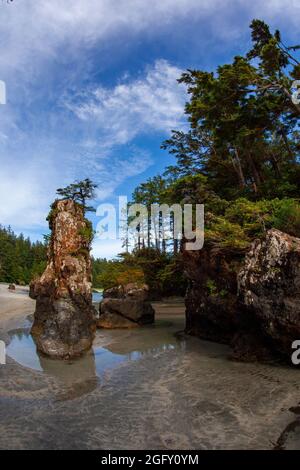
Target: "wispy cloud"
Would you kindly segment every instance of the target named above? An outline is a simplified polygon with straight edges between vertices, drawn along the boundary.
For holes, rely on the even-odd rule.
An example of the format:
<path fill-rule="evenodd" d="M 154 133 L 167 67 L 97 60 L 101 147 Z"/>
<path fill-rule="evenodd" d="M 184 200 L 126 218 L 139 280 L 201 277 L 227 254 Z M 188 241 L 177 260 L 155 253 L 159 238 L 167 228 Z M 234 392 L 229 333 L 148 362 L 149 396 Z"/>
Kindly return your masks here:
<path fill-rule="evenodd" d="M 129 178 L 136 176 L 142 173 L 153 164 L 152 156 L 148 151 L 132 145 L 125 149 L 121 147 L 115 147 L 103 153 L 101 148 L 97 150 L 97 146 L 94 142 L 95 150 L 87 150 L 82 146 L 80 151 L 71 156 L 68 160 L 68 178 L 72 180 L 77 179 L 80 174 L 80 179 L 89 177 L 98 184 L 97 195 L 97 201 L 102 201 L 111 197 L 116 189 Z"/>
<path fill-rule="evenodd" d="M 45 0 L 41 1 L 33 0 L 15 0 L 12 4 L 1 3 L 1 43 L 6 45 L 1 50 L 1 64 L 8 68 L 21 70 L 29 61 L 32 57 L 53 58 L 58 58 L 61 54 L 61 43 L 67 44 L 70 39 L 75 49 L 81 43 L 88 48 L 100 40 L 106 40 L 113 35 L 125 32 L 129 35 L 149 32 L 155 35 L 162 29 L 186 21 L 191 24 L 195 19 L 215 24 L 219 31 L 219 37 L 230 34 L 230 22 L 233 18 L 235 11 L 242 11 L 244 17 L 263 17 L 267 20 L 277 18 L 279 22 L 288 21 L 295 26 L 299 25 L 300 6 L 298 0 L 255 0 L 248 2 L 241 0 L 151 0 L 150 4 L 147 0 L 63 0 Z M 33 62 L 27 72 L 32 73 L 38 72 Z"/>
<path fill-rule="evenodd" d="M 95 89 L 77 95 L 76 100 L 71 96 L 65 102 L 65 106 L 75 114 L 81 120 L 93 122 L 98 128 L 103 143 L 110 146 L 128 143 L 139 134 L 156 131 L 168 133 L 175 128 L 181 127 L 185 124 L 184 109 L 186 98 L 185 88 L 177 83 L 177 79 L 181 76 L 182 70 L 170 64 L 165 60 L 157 60 L 153 67 L 148 67 L 144 77 L 122 83 L 112 88 L 106 88 L 98 85 Z"/>
<path fill-rule="evenodd" d="M 2 201 L 7 201 L 0 208 L 0 221 L 4 224 L 12 223 L 18 229 L 40 226 L 46 227 L 45 216 L 56 188 L 73 180 L 91 177 L 99 186 L 97 196 L 98 202 L 110 198 L 117 188 L 129 178 L 139 175 L 154 163 L 150 152 L 134 144 L 134 138 L 144 133 L 149 136 L 154 132 L 167 133 L 171 128 L 183 126 L 184 116 L 185 91 L 176 81 L 182 70 L 160 59 L 152 66 L 141 72 L 139 78 L 128 79 L 112 88 L 98 86 L 88 92 L 78 92 L 76 102 L 70 97 L 64 99 L 64 104 L 69 110 L 62 111 L 61 102 L 54 120 L 48 118 L 42 124 L 44 109 L 30 117 L 34 122 L 27 132 L 11 124 L 15 121 L 7 119 L 6 133 L 0 133 L 1 144 L 0 151 L 1 166 L 0 181 L 0 196 Z M 12 108 L 8 103 L 6 116 L 13 118 Z M 60 126 L 65 127 L 66 139 L 62 134 Z M 8 198 L 8 188 L 16 187 Z"/>
<path fill-rule="evenodd" d="M 234 46 L 248 40 L 247 25 L 254 16 L 262 18 L 279 28 L 284 27 L 290 37 L 296 36 L 300 19 L 300 5 L 298 0 L 254 0 L 250 2 L 242 0 L 120 0 L 15 0 L 9 3 L 0 1 L 0 80 L 5 80 L 7 85 L 7 104 L 0 107 L 0 223 L 11 224 L 19 230 L 41 225 L 56 188 L 68 183 L 73 179 L 91 175 L 99 184 L 99 200 L 110 197 L 126 179 L 142 174 L 151 166 L 155 157 L 146 146 L 141 145 L 142 139 L 158 135 L 157 146 L 161 135 L 185 125 L 183 114 L 185 91 L 176 81 L 182 71 L 179 65 L 175 66 L 173 58 L 168 57 L 168 47 L 184 48 L 184 39 L 192 37 L 197 53 L 200 49 L 203 57 L 211 56 L 210 44 L 218 53 L 223 44 Z M 114 73 L 111 85 L 105 76 L 110 66 L 101 62 L 102 51 L 114 58 L 123 55 L 122 43 L 131 51 L 130 47 L 145 40 L 146 47 L 155 45 L 150 59 L 146 48 L 144 55 L 125 78 L 127 69 L 123 64 L 119 79 Z M 156 41 L 163 37 L 168 46 L 161 52 Z M 219 56 L 210 58 L 213 63 L 221 61 Z"/>

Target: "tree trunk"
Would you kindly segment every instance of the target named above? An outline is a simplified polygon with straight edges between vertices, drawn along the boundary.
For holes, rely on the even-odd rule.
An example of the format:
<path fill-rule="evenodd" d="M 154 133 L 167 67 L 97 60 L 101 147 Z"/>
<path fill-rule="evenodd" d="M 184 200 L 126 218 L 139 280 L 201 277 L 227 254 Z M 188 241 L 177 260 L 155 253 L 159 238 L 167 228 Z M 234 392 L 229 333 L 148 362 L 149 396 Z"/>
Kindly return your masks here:
<path fill-rule="evenodd" d="M 275 173 L 276 177 L 280 178 L 281 177 L 281 173 L 280 168 L 278 164 L 278 161 L 274 153 L 272 152 L 271 151 L 270 160 Z"/>
<path fill-rule="evenodd" d="M 235 159 L 233 159 L 233 165 L 238 176 L 239 182 L 239 184 L 241 188 L 245 188 L 246 187 L 246 183 L 242 167 L 241 162 L 239 156 L 238 150 L 236 148 L 234 149 L 235 155 Z"/>
<path fill-rule="evenodd" d="M 282 136 L 285 146 L 290 157 L 293 162 L 295 162 L 295 156 L 290 147 L 286 134 L 283 129 L 280 132 Z"/>
<path fill-rule="evenodd" d="M 258 191 L 258 189 L 261 184 L 261 178 L 254 161 L 250 152 L 246 152 L 248 162 L 250 166 L 251 171 L 254 179 L 255 184 L 254 185 L 254 190 L 256 194 Z"/>

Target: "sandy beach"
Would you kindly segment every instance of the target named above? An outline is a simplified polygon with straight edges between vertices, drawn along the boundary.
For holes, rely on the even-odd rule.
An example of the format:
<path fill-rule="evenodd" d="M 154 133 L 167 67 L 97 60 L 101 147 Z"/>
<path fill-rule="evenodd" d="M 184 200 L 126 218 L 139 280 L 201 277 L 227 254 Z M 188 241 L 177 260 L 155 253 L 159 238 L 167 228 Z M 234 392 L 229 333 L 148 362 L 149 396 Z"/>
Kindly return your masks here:
<path fill-rule="evenodd" d="M 7 284 L 0 283 L 0 335 L 5 333 L 11 329 L 20 328 L 29 314 L 33 314 L 35 305 L 35 301 L 29 298 L 29 286 L 16 286 L 16 291 L 10 291 Z"/>
<path fill-rule="evenodd" d="M 271 449 L 278 444 L 284 448 L 299 448 L 299 420 L 292 409 L 299 401 L 299 372 L 287 367 L 257 364 L 244 364 L 228 361 L 228 347 L 192 338 L 179 337 L 175 333 L 184 328 L 184 305 L 176 300 L 154 303 L 156 311 L 156 325 L 131 331 L 98 331 L 93 351 L 80 360 L 67 363 L 40 357 L 36 354 L 30 334 L 30 324 L 26 316 L 34 312 L 34 302 L 28 298 L 28 289 L 20 286 L 12 293 L 7 290 L 7 285 L 0 285 L 0 331 L 7 344 L 7 364 L 0 367 L 0 449 L 254 449 Z"/>

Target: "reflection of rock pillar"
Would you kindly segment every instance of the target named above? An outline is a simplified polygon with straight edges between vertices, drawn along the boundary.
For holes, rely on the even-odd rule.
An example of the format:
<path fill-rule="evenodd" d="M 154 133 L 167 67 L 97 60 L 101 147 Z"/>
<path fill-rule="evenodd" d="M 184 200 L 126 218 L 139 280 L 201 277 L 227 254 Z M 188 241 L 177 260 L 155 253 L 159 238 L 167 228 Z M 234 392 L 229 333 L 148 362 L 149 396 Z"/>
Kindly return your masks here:
<path fill-rule="evenodd" d="M 60 362 L 54 361 L 51 359 L 42 355 L 39 358 L 41 367 L 45 373 L 56 378 L 66 387 L 70 389 L 68 392 L 72 394 L 72 398 L 82 396 L 93 391 L 97 387 L 99 380 L 96 373 L 95 358 L 93 350 L 92 349 L 83 356 L 77 359 L 71 364 L 64 361 Z"/>
<path fill-rule="evenodd" d="M 49 218 L 49 225 L 52 231 L 51 239 L 48 252 L 48 261 L 46 269 L 40 278 L 30 285 L 30 296 L 36 300 L 36 308 L 32 333 L 39 351 L 49 356 L 61 358 L 78 356 L 91 347 L 95 329 L 95 312 L 92 302 L 92 296 L 90 246 L 92 231 L 89 222 L 85 219 L 82 207 L 71 200 L 63 200 L 54 202 Z"/>

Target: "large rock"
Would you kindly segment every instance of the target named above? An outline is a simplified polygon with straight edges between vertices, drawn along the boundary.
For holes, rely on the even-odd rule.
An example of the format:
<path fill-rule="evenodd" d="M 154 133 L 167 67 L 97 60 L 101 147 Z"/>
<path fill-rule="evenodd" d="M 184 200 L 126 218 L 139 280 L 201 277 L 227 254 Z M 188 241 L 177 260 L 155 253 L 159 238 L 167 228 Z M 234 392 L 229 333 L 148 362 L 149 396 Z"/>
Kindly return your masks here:
<path fill-rule="evenodd" d="M 116 287 L 104 291 L 103 296 L 104 298 L 100 305 L 98 325 L 99 328 L 132 328 L 147 324 L 153 323 L 155 312 L 151 305 L 147 300 L 148 296 L 148 287 L 144 286 L 140 287 L 135 284 L 127 284 L 129 285 Z"/>
<path fill-rule="evenodd" d="M 71 200 L 63 200 L 54 202 L 49 218 L 49 225 L 52 231 L 48 252 L 48 261 L 46 269 L 40 278 L 33 282 L 30 287 L 30 297 L 36 299 L 36 307 L 32 329 L 32 333 L 39 351 L 49 356 L 61 358 L 78 356 L 91 347 L 94 336 L 95 326 L 95 312 L 92 302 L 91 261 L 89 253 L 91 237 L 91 229 L 89 222 L 85 219 L 82 207 Z"/>
<path fill-rule="evenodd" d="M 293 341 L 300 338 L 300 239 L 288 235 L 272 228 L 263 239 L 254 241 L 249 252 L 246 257 L 244 265 L 238 275 L 238 287 L 240 298 L 256 321 L 260 331 L 269 342 L 270 346 L 289 359 L 292 352 L 291 346 Z"/>
<path fill-rule="evenodd" d="M 196 251 L 183 251 L 183 260 L 185 273 L 189 281 L 189 286 L 185 297 L 186 311 L 186 333 L 202 338 L 224 343 L 229 343 L 232 339 L 237 330 L 238 324 L 238 316 L 241 308 L 237 296 L 237 281 L 236 276 L 237 270 L 241 263 L 243 256 L 239 253 L 217 248 L 207 243 L 202 250 Z"/>
<path fill-rule="evenodd" d="M 293 341 L 300 338 L 300 239 L 288 235 L 277 230 L 269 230 L 264 237 L 253 242 L 248 253 L 220 249 L 207 243 L 201 251 L 183 251 L 184 269 L 189 280 L 189 286 L 186 296 L 186 332 L 197 337 L 232 345 L 232 358 L 245 361 L 266 360 L 283 357 L 289 361 L 293 351 L 291 347 Z"/>

